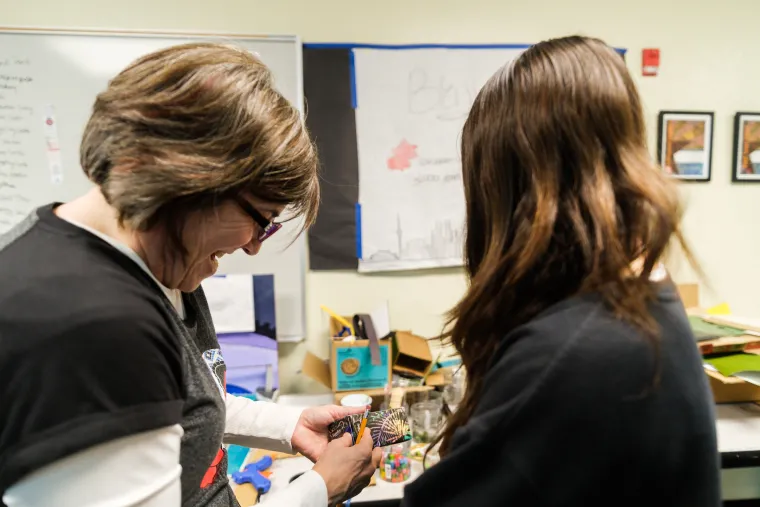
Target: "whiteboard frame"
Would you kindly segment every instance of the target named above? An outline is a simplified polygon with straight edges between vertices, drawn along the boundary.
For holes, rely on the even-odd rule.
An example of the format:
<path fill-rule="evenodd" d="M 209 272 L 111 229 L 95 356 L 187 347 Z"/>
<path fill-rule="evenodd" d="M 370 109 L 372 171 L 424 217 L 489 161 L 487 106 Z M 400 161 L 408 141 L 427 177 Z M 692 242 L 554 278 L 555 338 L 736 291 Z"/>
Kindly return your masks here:
<path fill-rule="evenodd" d="M 305 112 L 303 81 L 303 45 L 300 35 L 249 34 L 218 32 L 171 30 L 96 29 L 88 28 L 69 28 L 18 26 L 0 26 L 0 33 L 42 35 L 77 35 L 88 36 L 148 38 L 152 37 L 173 38 L 181 39 L 190 37 L 217 41 L 221 38 L 235 40 L 253 40 L 279 42 L 293 42 L 296 50 L 296 64 L 295 75 L 298 81 L 296 86 L 297 100 L 296 106 L 303 119 Z M 300 253 L 300 269 L 302 273 L 300 287 L 302 296 L 301 315 L 301 336 L 277 336 L 277 342 L 291 343 L 303 341 L 306 337 L 308 328 L 306 306 L 307 300 L 306 289 L 308 236 L 304 240 L 304 247 Z"/>
<path fill-rule="evenodd" d="M 0 26 L 0 32 L 16 33 L 76 35 L 87 35 L 153 37 L 157 36 L 171 38 L 202 37 L 230 37 L 254 40 L 293 41 L 300 41 L 300 37 L 296 35 L 254 34 L 243 34 L 231 32 L 168 30 L 118 29 L 76 28 L 42 27 L 24 26 Z"/>

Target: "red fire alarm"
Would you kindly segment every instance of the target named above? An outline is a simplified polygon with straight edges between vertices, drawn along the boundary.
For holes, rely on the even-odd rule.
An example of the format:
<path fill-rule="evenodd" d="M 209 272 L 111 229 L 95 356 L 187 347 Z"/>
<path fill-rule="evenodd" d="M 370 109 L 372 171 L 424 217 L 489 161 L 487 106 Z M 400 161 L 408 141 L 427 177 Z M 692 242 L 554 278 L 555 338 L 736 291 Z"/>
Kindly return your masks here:
<path fill-rule="evenodd" d="M 642 76 L 657 76 L 660 63 L 660 50 L 653 48 L 642 49 Z"/>

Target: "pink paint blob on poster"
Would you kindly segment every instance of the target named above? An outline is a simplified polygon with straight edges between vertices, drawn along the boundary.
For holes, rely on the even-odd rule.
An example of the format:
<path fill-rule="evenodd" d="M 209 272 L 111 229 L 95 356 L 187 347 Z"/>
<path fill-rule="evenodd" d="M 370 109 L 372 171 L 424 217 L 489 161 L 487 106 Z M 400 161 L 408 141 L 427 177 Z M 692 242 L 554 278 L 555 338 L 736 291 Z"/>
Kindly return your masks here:
<path fill-rule="evenodd" d="M 417 146 L 409 143 L 404 138 L 392 151 L 392 156 L 387 161 L 387 166 L 389 170 L 394 170 L 403 171 L 411 167 L 411 160 L 418 157 L 416 152 Z"/>

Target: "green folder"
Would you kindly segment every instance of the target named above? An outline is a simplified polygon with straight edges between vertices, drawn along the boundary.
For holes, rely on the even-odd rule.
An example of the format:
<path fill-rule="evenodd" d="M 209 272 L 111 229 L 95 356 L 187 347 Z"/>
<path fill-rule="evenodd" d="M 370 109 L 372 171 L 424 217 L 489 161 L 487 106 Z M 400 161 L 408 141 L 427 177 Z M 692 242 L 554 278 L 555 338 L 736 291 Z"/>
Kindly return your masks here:
<path fill-rule="evenodd" d="M 720 325 L 705 321 L 705 320 L 697 316 L 688 316 L 690 325 L 697 341 L 702 341 L 724 337 L 735 336 L 746 334 L 745 330 L 727 326 Z"/>
<path fill-rule="evenodd" d="M 755 354 L 738 353 L 712 357 L 704 359 L 704 362 L 711 365 L 720 373 L 725 376 L 733 376 L 739 373 L 746 372 L 760 372 L 760 356 Z"/>

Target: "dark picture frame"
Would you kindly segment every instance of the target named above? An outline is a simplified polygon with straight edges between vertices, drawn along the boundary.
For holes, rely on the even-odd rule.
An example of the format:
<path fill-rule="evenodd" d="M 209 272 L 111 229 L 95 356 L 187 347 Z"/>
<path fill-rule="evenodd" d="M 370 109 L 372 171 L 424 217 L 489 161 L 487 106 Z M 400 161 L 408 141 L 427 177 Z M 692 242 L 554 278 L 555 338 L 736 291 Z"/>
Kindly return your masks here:
<path fill-rule="evenodd" d="M 732 149 L 733 153 L 732 162 L 732 181 L 736 183 L 760 183 L 760 112 L 736 112 L 734 119 L 734 131 Z"/>
<path fill-rule="evenodd" d="M 714 112 L 704 111 L 686 111 L 668 110 L 659 112 L 658 121 L 657 160 L 663 170 L 674 178 L 685 181 L 704 182 L 710 182 L 712 173 L 712 159 L 714 128 Z"/>

